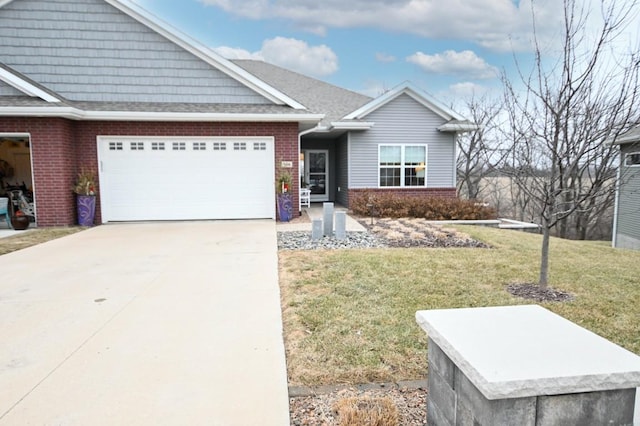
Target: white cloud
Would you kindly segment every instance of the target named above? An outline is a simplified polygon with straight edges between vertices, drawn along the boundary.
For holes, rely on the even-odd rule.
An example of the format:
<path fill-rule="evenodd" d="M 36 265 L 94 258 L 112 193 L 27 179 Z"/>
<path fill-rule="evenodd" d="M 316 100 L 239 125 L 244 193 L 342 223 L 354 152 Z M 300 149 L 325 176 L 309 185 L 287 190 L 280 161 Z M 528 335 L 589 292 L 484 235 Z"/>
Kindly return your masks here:
<path fill-rule="evenodd" d="M 275 39 L 266 40 L 263 44 L 261 52 L 264 57 L 265 61 L 273 63 L 308 75 L 317 76 L 324 76 L 332 74 L 338 70 L 338 59 L 336 54 L 326 45 L 310 46 L 305 42 L 300 40 L 280 37 L 273 38 Z"/>
<path fill-rule="evenodd" d="M 214 49 L 217 53 L 226 58 L 231 59 L 246 59 L 263 60 L 270 63 L 311 76 L 320 77 L 330 75 L 338 70 L 338 57 L 327 45 L 310 46 L 304 41 L 290 38 L 278 37 L 264 41 L 261 50 L 253 53 L 243 49 L 222 46 Z"/>
<path fill-rule="evenodd" d="M 457 75 L 475 79 L 485 79 L 497 77 L 498 73 L 496 68 L 490 65 L 483 59 L 477 56 L 473 51 L 467 50 L 459 52 L 448 50 L 434 55 L 428 55 L 422 52 L 418 52 L 406 58 L 408 62 L 416 64 L 423 70 L 428 73 Z"/>
<path fill-rule="evenodd" d="M 396 57 L 385 53 L 377 52 L 379 53 L 376 53 L 375 57 L 378 62 L 388 63 L 396 61 Z"/>
<path fill-rule="evenodd" d="M 449 92 L 456 98 L 469 98 L 481 95 L 489 91 L 487 87 L 471 82 L 461 82 L 449 86 Z"/>
<path fill-rule="evenodd" d="M 223 46 L 214 49 L 215 52 L 227 59 L 243 59 L 264 60 L 264 58 L 260 52 L 255 52 L 253 53 L 241 48 L 234 48 Z"/>
<path fill-rule="evenodd" d="M 318 2 L 291 0 L 198 0 L 204 3 L 218 7 L 232 14 L 250 19 L 281 19 L 290 22 L 294 27 L 318 34 L 324 34 L 328 28 L 344 28 L 367 27 L 415 34 L 430 38 L 469 40 L 489 49 L 502 51 L 521 50 L 530 47 L 531 32 L 532 0 L 522 0 L 518 3 L 511 0 L 453 0 L 443 1 L 421 0 L 352 0 L 348 2 L 341 0 L 325 0 Z M 561 0 L 536 0 L 534 4 L 538 35 L 542 39 L 552 38 L 561 23 Z"/>

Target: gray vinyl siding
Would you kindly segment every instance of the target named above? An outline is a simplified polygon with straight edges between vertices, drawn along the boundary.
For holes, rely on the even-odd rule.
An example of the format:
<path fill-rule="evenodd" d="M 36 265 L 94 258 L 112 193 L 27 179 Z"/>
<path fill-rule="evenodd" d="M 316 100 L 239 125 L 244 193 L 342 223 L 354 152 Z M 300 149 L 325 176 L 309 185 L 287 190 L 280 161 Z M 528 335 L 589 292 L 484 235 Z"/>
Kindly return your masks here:
<path fill-rule="evenodd" d="M 247 103 L 256 104 L 267 104 L 271 102 L 109 4 L 101 0 L 15 0 L 0 9 L 0 58 L 4 63 L 72 101 L 135 102 Z"/>
<path fill-rule="evenodd" d="M 631 152 L 640 152 L 640 144 L 637 145 L 629 144 L 621 147 L 622 154 L 621 169 L 621 178 L 618 199 L 616 247 L 623 248 L 640 249 L 640 166 L 626 166 L 624 163 L 625 154 Z"/>
<path fill-rule="evenodd" d="M 336 180 L 337 178 L 336 186 L 336 202 L 344 206 L 348 206 L 348 173 L 349 169 L 348 150 L 348 135 L 343 135 L 336 143 Z"/>
<path fill-rule="evenodd" d="M 0 81 L 0 96 L 26 96 L 24 93 L 13 87 L 7 84 L 2 81 Z"/>
<path fill-rule="evenodd" d="M 336 147 L 333 140 L 307 138 L 301 145 L 301 150 L 326 150 L 328 154 L 327 164 L 329 172 L 328 177 L 328 193 L 329 201 L 335 201 L 336 195 L 336 160 Z"/>
<path fill-rule="evenodd" d="M 427 188 L 450 188 L 455 186 L 454 179 L 455 134 L 439 132 L 437 128 L 445 123 L 444 119 L 422 105 L 406 94 L 400 96 L 368 115 L 365 119 L 375 123 L 372 129 L 360 132 L 351 132 L 349 145 L 350 171 L 350 177 L 349 188 L 375 188 L 379 187 L 378 174 L 378 146 L 384 144 L 427 144 Z"/>

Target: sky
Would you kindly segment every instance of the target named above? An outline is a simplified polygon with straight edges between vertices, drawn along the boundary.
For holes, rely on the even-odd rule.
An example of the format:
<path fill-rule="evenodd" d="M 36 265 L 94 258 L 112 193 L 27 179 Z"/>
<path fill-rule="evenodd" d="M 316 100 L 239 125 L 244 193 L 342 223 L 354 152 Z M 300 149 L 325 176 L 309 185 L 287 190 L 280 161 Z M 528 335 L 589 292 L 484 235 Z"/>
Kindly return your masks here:
<path fill-rule="evenodd" d="M 532 48 L 533 15 L 536 22 L 536 36 L 542 51 L 552 56 L 558 50 L 563 26 L 562 2 L 557 0 L 181 0 L 131 0 L 145 9 L 225 57 L 231 59 L 259 59 L 374 97 L 407 81 L 450 105 L 459 98 L 485 94 L 498 94 L 501 86 L 499 75 L 504 72 L 513 77 L 517 74 L 516 59 L 520 69 L 530 69 L 533 63 Z M 598 29 L 599 0 L 577 0 L 592 9 L 590 25 Z M 640 26 L 633 25 L 626 30 L 625 40 L 636 40 Z"/>

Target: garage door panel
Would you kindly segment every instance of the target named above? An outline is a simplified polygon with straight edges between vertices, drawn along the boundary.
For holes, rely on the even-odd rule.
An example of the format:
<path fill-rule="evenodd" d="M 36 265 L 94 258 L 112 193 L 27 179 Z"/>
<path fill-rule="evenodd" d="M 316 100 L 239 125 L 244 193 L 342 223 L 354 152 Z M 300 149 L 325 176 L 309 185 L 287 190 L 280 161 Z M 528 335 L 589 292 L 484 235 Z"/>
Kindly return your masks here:
<path fill-rule="evenodd" d="M 207 138 L 197 139 L 163 138 L 133 139 L 108 137 L 98 140 L 101 165 L 102 208 L 104 221 L 147 220 L 228 219 L 241 218 L 271 218 L 275 217 L 273 138 Z"/>

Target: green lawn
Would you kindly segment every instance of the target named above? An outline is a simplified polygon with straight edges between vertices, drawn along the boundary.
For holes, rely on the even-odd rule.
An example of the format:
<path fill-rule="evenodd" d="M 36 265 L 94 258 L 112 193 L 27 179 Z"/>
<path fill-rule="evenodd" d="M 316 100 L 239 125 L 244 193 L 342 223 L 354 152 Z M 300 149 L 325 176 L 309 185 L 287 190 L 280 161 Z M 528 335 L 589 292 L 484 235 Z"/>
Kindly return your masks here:
<path fill-rule="evenodd" d="M 415 311 L 429 309 L 524 304 L 533 302 L 513 297 L 504 290 L 506 284 L 514 282 L 535 282 L 537 278 L 541 237 L 537 235 L 482 227 L 461 226 L 456 228 L 492 245 L 494 249 L 394 249 L 280 252 L 280 277 L 290 385 L 308 385 L 374 382 L 425 378 L 426 371 L 426 337 L 415 321 Z M 640 355 L 640 251 L 613 250 L 608 243 L 551 239 L 551 287 L 575 294 L 575 300 L 567 303 L 544 303 L 545 307 Z"/>
<path fill-rule="evenodd" d="M 34 228 L 6 238 L 0 238 L 0 255 L 8 254 L 14 251 L 19 250 L 72 234 L 87 229 L 80 227 L 62 227 L 40 228 Z"/>

